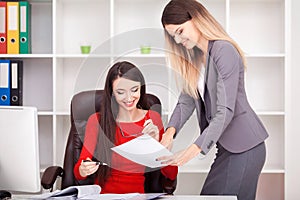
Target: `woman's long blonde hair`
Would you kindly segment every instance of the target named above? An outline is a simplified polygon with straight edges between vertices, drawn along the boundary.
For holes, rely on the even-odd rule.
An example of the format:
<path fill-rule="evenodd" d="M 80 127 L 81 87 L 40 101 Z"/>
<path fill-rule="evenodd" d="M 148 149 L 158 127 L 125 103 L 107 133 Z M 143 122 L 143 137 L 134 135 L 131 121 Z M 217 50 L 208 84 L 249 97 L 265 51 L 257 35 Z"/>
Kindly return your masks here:
<path fill-rule="evenodd" d="M 217 21 L 208 11 L 203 5 L 195 0 L 171 0 L 164 9 L 161 20 L 163 27 L 170 24 L 177 25 L 181 24 L 187 21 L 191 20 L 202 35 L 205 39 L 210 40 L 224 40 L 229 42 L 236 48 L 243 60 L 244 66 L 246 66 L 245 58 L 243 52 L 236 42 L 229 36 L 223 28 Z M 197 88 L 201 65 L 204 62 L 203 57 L 203 52 L 199 48 L 195 47 L 192 49 L 187 49 L 183 46 L 177 44 L 172 36 L 165 30 L 165 35 L 168 60 L 170 64 L 174 69 L 181 77 L 183 81 L 182 83 L 183 91 L 184 92 L 195 98 L 199 98 L 199 96 Z"/>

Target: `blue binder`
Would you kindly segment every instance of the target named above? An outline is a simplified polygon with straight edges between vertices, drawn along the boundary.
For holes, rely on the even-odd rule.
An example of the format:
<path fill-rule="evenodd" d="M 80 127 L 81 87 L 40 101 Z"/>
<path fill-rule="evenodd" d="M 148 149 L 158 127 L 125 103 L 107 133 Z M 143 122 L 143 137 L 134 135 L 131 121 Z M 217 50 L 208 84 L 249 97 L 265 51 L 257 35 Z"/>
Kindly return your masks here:
<path fill-rule="evenodd" d="M 10 105 L 10 60 L 0 60 L 0 105 Z"/>

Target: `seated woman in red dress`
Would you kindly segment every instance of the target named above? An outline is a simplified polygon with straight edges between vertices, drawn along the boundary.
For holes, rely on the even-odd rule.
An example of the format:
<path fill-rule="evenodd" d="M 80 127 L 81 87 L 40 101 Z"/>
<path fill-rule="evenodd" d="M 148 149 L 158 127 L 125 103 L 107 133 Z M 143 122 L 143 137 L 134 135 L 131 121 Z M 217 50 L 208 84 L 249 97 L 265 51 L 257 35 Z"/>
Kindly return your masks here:
<path fill-rule="evenodd" d="M 142 165 L 133 162 L 112 151 L 111 148 L 129 141 L 140 135 L 140 133 L 149 134 L 160 142 L 164 129 L 160 114 L 149 109 L 145 95 L 146 91 L 145 81 L 143 76 L 139 69 L 131 63 L 125 61 L 114 64 L 109 71 L 105 82 L 103 103 L 101 105 L 101 111 L 90 116 L 86 126 L 84 142 L 80 157 L 74 168 L 74 175 L 77 180 L 83 180 L 88 176 L 95 175 L 95 183 L 101 186 L 101 193 L 145 193 L 144 186 L 145 177 L 144 175 L 146 167 Z M 166 166 L 161 168 L 161 174 L 170 180 L 175 180 L 179 169 L 175 166 Z M 96 164 L 95 160 L 107 163 L 107 166 Z M 83 160 L 89 160 L 92 162 L 83 162 Z"/>

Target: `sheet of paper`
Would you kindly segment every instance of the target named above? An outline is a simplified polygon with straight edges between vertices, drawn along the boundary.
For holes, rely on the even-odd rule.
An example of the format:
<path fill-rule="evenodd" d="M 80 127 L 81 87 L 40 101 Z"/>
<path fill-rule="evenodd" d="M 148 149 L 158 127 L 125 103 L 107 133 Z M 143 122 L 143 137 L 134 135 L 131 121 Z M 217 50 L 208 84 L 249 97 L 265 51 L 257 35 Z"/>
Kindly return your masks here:
<path fill-rule="evenodd" d="M 147 200 L 156 199 L 156 198 L 164 195 L 166 193 L 143 193 L 145 194 L 138 193 L 134 193 L 118 194 L 114 194 L 110 193 L 112 194 L 103 194 L 91 195 L 86 197 L 80 198 L 82 200 L 87 199 L 92 200 L 90 199 L 97 200 Z"/>
<path fill-rule="evenodd" d="M 161 156 L 168 156 L 172 155 L 172 153 L 152 137 L 146 134 L 145 134 L 130 141 L 121 145 L 111 148 L 111 149 L 119 154 L 124 157 L 130 160 L 139 164 L 147 166 L 153 168 L 164 166 L 159 162 L 161 161 L 156 161 L 155 159 Z"/>
<path fill-rule="evenodd" d="M 128 200 L 139 195 L 139 193 L 129 193 L 125 194 L 98 194 L 90 195 L 79 199 L 85 200 L 83 199 L 87 199 L 92 200 L 90 199 L 97 200 L 125 200 L 129 199 Z"/>

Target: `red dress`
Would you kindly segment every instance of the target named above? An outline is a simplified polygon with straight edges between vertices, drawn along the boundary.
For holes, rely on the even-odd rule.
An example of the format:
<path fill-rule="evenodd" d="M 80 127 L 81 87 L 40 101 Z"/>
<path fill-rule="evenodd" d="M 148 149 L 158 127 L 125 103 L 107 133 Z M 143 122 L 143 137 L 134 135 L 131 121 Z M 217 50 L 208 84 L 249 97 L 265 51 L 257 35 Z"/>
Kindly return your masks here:
<path fill-rule="evenodd" d="M 114 152 L 112 152 L 111 175 L 105 183 L 101 190 L 101 193 L 132 193 L 136 192 L 140 193 L 144 193 L 144 182 L 145 178 L 144 176 L 145 166 L 135 163 L 125 158 Z M 74 175 L 77 180 L 82 180 L 86 177 L 82 177 L 79 173 L 79 167 L 82 161 L 88 157 L 92 159 L 94 150 L 95 150 L 98 136 L 99 123 L 97 117 L 99 117 L 99 113 L 95 113 L 89 117 L 86 128 L 84 142 L 80 157 L 74 168 Z M 136 122 L 121 122 L 120 125 L 125 136 L 131 133 L 132 134 L 141 132 L 143 128 L 144 122 L 149 119 L 152 119 L 153 123 L 159 128 L 160 132 L 160 140 L 164 132 L 164 128 L 159 113 L 149 110 L 143 119 Z M 161 169 L 162 174 L 173 181 L 176 177 L 179 169 L 175 166 L 166 166 Z M 120 128 L 116 127 L 116 135 L 115 146 L 119 145 L 134 139 L 134 137 L 123 137 L 121 133 Z M 95 184 L 99 183 L 95 179 Z"/>

